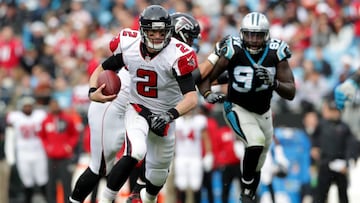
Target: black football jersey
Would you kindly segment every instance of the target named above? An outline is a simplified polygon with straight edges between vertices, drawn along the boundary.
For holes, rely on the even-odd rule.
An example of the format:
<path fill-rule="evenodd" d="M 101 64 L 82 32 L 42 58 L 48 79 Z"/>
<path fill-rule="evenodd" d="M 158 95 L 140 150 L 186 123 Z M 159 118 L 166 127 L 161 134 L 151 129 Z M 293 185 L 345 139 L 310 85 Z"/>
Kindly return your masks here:
<path fill-rule="evenodd" d="M 241 42 L 239 38 L 234 38 L 233 43 L 233 51 L 231 52 L 232 56 L 227 56 L 230 60 L 227 69 L 229 74 L 228 89 L 228 100 L 239 105 L 248 110 L 259 114 L 263 114 L 269 109 L 273 91 L 272 88 L 264 84 L 259 87 L 254 86 L 256 78 L 254 74 L 254 70 L 257 65 L 264 67 L 270 71 L 272 77 L 275 77 L 277 69 L 277 65 L 280 61 L 285 60 L 291 56 L 291 53 L 287 44 L 283 41 L 275 39 L 271 39 L 267 44 L 267 45 L 259 54 L 251 55 L 246 49 L 241 46 Z"/>

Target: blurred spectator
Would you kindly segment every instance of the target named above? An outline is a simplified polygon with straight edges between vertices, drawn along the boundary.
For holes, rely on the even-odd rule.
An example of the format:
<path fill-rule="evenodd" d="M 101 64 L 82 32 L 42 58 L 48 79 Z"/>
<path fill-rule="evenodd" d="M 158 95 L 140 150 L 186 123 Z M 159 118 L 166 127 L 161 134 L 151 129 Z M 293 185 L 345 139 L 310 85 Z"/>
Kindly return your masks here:
<path fill-rule="evenodd" d="M 322 48 L 318 46 L 314 47 L 314 59 L 312 59 L 314 66 L 314 67 L 320 74 L 324 76 L 328 79 L 328 78 L 332 77 L 333 73 L 332 67 L 331 66 L 328 62 L 326 58 L 324 57 L 324 53 Z"/>
<path fill-rule="evenodd" d="M 205 8 L 195 4 L 194 5 L 192 8 L 192 14 L 194 17 L 199 23 L 199 25 L 201 29 L 201 34 L 200 32 L 201 38 L 201 40 L 206 42 L 210 40 L 209 37 L 212 26 L 211 23 L 211 19 L 204 11 Z"/>
<path fill-rule="evenodd" d="M 51 97 L 57 100 L 58 103 L 62 109 L 67 109 L 71 107 L 72 105 L 72 101 L 73 89 L 70 85 L 68 81 L 63 77 L 60 76 L 56 78 L 54 82 L 54 88 L 51 94 Z"/>
<path fill-rule="evenodd" d="M 266 159 L 264 163 L 264 167 L 262 169 L 261 177 L 260 182 L 268 189 L 272 201 L 270 201 L 274 203 L 276 202 L 275 193 L 273 186 L 273 179 L 276 177 L 281 178 L 285 178 L 287 175 L 289 170 L 290 164 L 289 160 L 287 158 L 284 153 L 283 147 L 279 141 L 276 137 L 277 136 L 273 136 L 274 141 L 269 150 L 266 156 Z"/>
<path fill-rule="evenodd" d="M 54 47 L 47 44 L 45 44 L 43 48 L 43 53 L 39 56 L 38 60 L 38 64 L 42 66 L 47 73 L 49 73 L 50 77 L 53 79 L 56 77 L 57 73 L 57 66 L 54 59 Z"/>
<path fill-rule="evenodd" d="M 76 76 L 75 83 L 73 86 L 72 93 L 72 98 L 71 105 L 76 111 L 77 112 L 82 115 L 86 115 L 90 104 L 90 101 L 88 97 L 88 75 L 86 71 L 82 71 Z"/>
<path fill-rule="evenodd" d="M 43 53 L 44 42 L 44 38 L 45 38 L 47 32 L 47 28 L 46 24 L 42 21 L 35 21 L 30 24 L 30 34 L 29 38 L 30 42 L 30 45 L 33 46 L 40 55 Z"/>
<path fill-rule="evenodd" d="M 339 202 L 344 203 L 349 203 L 347 191 L 348 185 L 348 163 L 350 152 L 350 143 L 352 140 L 352 135 L 348 125 L 341 121 L 341 112 L 337 109 L 333 98 L 329 96 L 324 101 L 322 108 L 322 119 L 319 123 L 317 133 L 315 133 L 312 142 L 313 145 L 311 151 L 312 158 L 317 162 L 319 170 L 318 172 L 317 189 L 314 198 L 316 203 L 323 203 L 327 202 L 329 189 L 332 183 L 337 184 L 339 198 Z"/>
<path fill-rule="evenodd" d="M 194 7 L 200 6 L 204 13 L 204 14 L 211 17 L 220 15 L 221 10 L 222 6 L 222 2 L 217 0 L 192 0 Z"/>
<path fill-rule="evenodd" d="M 302 199 L 302 188 L 310 183 L 310 175 L 309 171 L 310 165 L 310 151 L 311 145 L 310 140 L 303 130 L 299 128 L 293 127 L 278 127 L 273 131 L 276 137 L 283 148 L 284 155 L 288 159 L 289 163 L 287 175 L 283 173 L 277 174 L 283 176 L 273 176 L 272 182 L 272 186 L 274 190 L 275 202 L 298 203 L 305 203 L 304 199 Z M 260 185 L 259 192 L 260 202 L 265 203 L 272 202 L 270 195 L 269 196 L 267 192 L 269 187 L 264 187 L 264 185 Z M 274 142 L 272 146 L 275 146 Z"/>
<path fill-rule="evenodd" d="M 355 140 L 351 144 L 350 148 L 352 149 L 352 153 L 351 158 L 356 162 L 360 156 L 360 124 L 359 126 L 360 120 L 360 93 L 359 89 L 360 73 L 360 67 L 355 72 L 342 83 L 338 85 L 335 89 L 335 100 L 337 104 L 338 108 L 342 110 L 342 120 L 347 124 L 348 124 L 354 136 Z"/>
<path fill-rule="evenodd" d="M 211 170 L 213 163 L 213 159 L 211 151 L 211 143 L 210 143 L 207 125 L 207 119 L 204 115 L 200 114 L 194 110 L 191 112 L 176 120 L 176 139 L 174 165 L 174 181 L 177 191 L 177 203 L 185 203 L 187 190 L 190 189 L 192 193 L 192 202 L 201 202 L 201 189 L 203 174 L 203 166 L 207 171 Z M 205 142 L 205 157 L 202 163 L 202 143 Z M 204 163 L 204 166 L 201 164 Z"/>
<path fill-rule="evenodd" d="M 45 71 L 43 66 L 39 65 L 34 66 L 32 74 L 31 83 L 33 89 L 33 93 L 35 98 L 40 105 L 47 105 L 51 96 L 53 88 L 53 82 L 51 77 L 48 72 Z"/>
<path fill-rule="evenodd" d="M 311 36 L 311 44 L 314 46 L 324 48 L 329 42 L 330 35 L 332 31 L 329 24 L 329 18 L 326 12 L 320 12 L 322 13 L 317 13 L 315 17 L 318 19 L 313 21 L 312 28 L 313 33 Z"/>
<path fill-rule="evenodd" d="M 5 75 L 12 77 L 14 77 L 15 80 L 19 80 L 18 76 L 17 76 L 15 72 L 19 70 L 20 58 L 22 56 L 23 52 L 23 48 L 21 39 L 16 36 L 12 27 L 8 26 L 3 26 L 5 27 L 1 27 L 0 34 L 0 70 L 1 72 L 5 72 Z"/>
<path fill-rule="evenodd" d="M 21 56 L 20 61 L 21 67 L 25 72 L 25 73 L 30 75 L 32 74 L 32 70 L 34 66 L 38 64 L 39 56 L 38 50 L 33 46 L 31 46 L 24 50 L 24 54 Z"/>
<path fill-rule="evenodd" d="M 108 47 L 108 43 L 113 37 L 113 35 L 109 33 L 103 33 L 99 35 L 97 39 L 93 41 L 94 53 L 92 54 L 92 58 L 87 62 L 86 67 L 88 74 L 89 77 L 98 65 L 100 63 L 106 58 L 110 56 L 111 54 Z"/>
<path fill-rule="evenodd" d="M 9 77 L 6 77 L 0 70 L 0 102 L 4 102 L 8 107 L 12 107 L 11 102 L 14 98 L 13 93 L 14 95 L 14 91 L 16 88 L 15 83 L 13 79 Z"/>
<path fill-rule="evenodd" d="M 345 54 L 340 57 L 341 62 L 341 67 L 338 68 L 338 73 L 339 73 L 337 81 L 339 82 L 337 83 L 341 83 L 343 82 L 353 73 L 355 61 L 350 55 L 346 54 Z"/>
<path fill-rule="evenodd" d="M 306 109 L 311 108 L 319 109 L 324 96 L 329 93 L 330 89 L 327 82 L 325 78 L 314 66 L 313 62 L 309 60 L 305 60 L 303 63 L 304 72 L 304 76 L 303 81 L 298 81 L 302 84 L 299 85 L 299 89 L 297 91 L 297 97 L 300 98 L 301 103 L 303 110 L 307 111 L 306 110 Z"/>
<path fill-rule="evenodd" d="M 215 154 L 215 168 L 221 172 L 221 183 L 222 189 L 221 196 L 222 202 L 227 203 L 229 202 L 230 192 L 231 187 L 234 180 L 238 180 L 240 185 L 241 171 L 241 166 L 240 161 L 244 154 L 244 146 L 242 142 L 236 139 L 235 135 L 236 136 L 228 126 L 221 126 L 217 131 L 216 142 L 214 151 L 215 150 L 219 152 Z"/>
<path fill-rule="evenodd" d="M 332 31 L 329 37 L 329 43 L 324 47 L 335 57 L 334 60 L 336 60 L 336 55 L 343 52 L 347 51 L 350 47 L 351 46 L 354 39 L 354 30 L 352 25 L 351 24 L 347 24 L 344 19 L 340 14 L 330 21 L 330 26 Z"/>
<path fill-rule="evenodd" d="M 0 28 L 2 27 L 9 26 L 13 29 L 15 34 L 20 35 L 22 32 L 23 26 L 25 22 L 28 13 L 25 7 L 16 4 L 15 1 L 1 1 L 0 4 L 0 11 L 1 9 L 0 16 Z"/>
<path fill-rule="evenodd" d="M 34 98 L 27 96 L 20 99 L 18 105 L 19 111 L 11 111 L 7 117 L 7 122 L 9 126 L 13 127 L 14 131 L 14 137 L 10 138 L 9 142 L 14 142 L 16 159 L 15 157 L 15 162 L 19 176 L 25 188 L 25 203 L 31 203 L 34 195 L 35 189 L 38 185 L 43 196 L 46 197 L 46 185 L 49 179 L 47 169 L 48 164 L 45 151 L 38 134 L 40 129 L 41 123 L 46 115 L 45 111 L 38 109 L 34 109 L 36 103 L 35 102 Z"/>
<path fill-rule="evenodd" d="M 305 199 L 311 199 L 310 201 L 311 203 L 316 192 L 317 183 L 318 171 L 317 161 L 312 157 L 311 156 L 310 168 L 309 170 L 311 179 L 310 183 L 303 186 L 302 191 L 302 197 Z M 304 133 L 305 132 L 311 141 L 314 139 L 314 135 L 319 133 L 318 132 L 319 116 L 317 112 L 313 110 L 309 110 L 309 111 L 304 113 L 303 120 L 302 119 Z"/>
<path fill-rule="evenodd" d="M 295 30 L 296 28 L 295 32 L 296 34 L 289 39 L 287 40 L 292 50 L 305 50 L 311 46 L 311 37 L 313 34 L 311 27 L 311 26 L 312 19 L 310 15 L 307 19 L 302 22 L 293 23 L 296 25 Z"/>
<path fill-rule="evenodd" d="M 71 183 L 73 171 L 71 164 L 71 160 L 74 155 L 74 151 L 79 139 L 79 133 L 74 122 L 71 117 L 64 112 L 57 100 L 51 99 L 49 103 L 49 108 L 48 113 L 41 125 L 40 137 L 45 148 L 49 164 L 48 172 L 49 176 L 49 181 L 47 189 L 48 202 L 57 202 L 56 198 L 57 196 L 57 184 L 60 182 L 64 192 L 63 197 L 69 197 L 71 193 Z"/>
<path fill-rule="evenodd" d="M 44 43 L 50 46 L 56 46 L 59 44 L 57 44 L 60 40 L 66 34 L 62 33 L 65 31 L 61 29 L 61 23 L 57 16 L 55 15 L 48 15 L 47 19 L 46 20 L 46 25 L 48 29 L 47 32 L 46 36 L 44 38 Z"/>
<path fill-rule="evenodd" d="M 68 15 L 68 22 L 70 22 L 74 25 L 71 26 L 75 27 L 73 28 L 81 26 L 86 27 L 90 25 L 92 23 L 93 19 L 90 12 L 84 8 L 84 3 L 88 3 L 86 1 L 82 0 L 71 0 L 70 9 L 70 11 Z"/>
<path fill-rule="evenodd" d="M 10 170 L 10 166 L 7 160 L 6 161 L 5 150 L 5 136 L 6 124 L 5 109 L 5 105 L 4 103 L 0 101 L 0 189 L 1 187 L 0 194 L 0 202 L 5 203 L 9 203 L 9 198 Z"/>
<path fill-rule="evenodd" d="M 202 143 L 203 149 L 202 153 L 203 155 L 204 164 L 206 159 L 206 162 L 210 163 L 211 159 L 214 159 L 213 161 L 215 161 L 216 154 L 221 152 L 220 151 L 219 147 L 214 146 L 218 145 L 217 141 L 218 131 L 218 122 L 215 117 L 210 113 L 212 113 L 214 109 L 213 108 L 214 106 L 210 104 L 202 104 L 199 108 L 202 113 L 206 116 L 207 120 L 207 130 L 210 141 L 210 144 L 205 143 L 205 142 Z M 216 171 L 215 164 L 214 162 L 211 166 L 211 167 L 207 166 L 207 169 L 203 171 L 203 175 L 202 188 L 206 190 L 207 197 L 206 197 L 208 202 L 210 203 L 214 203 L 215 201 L 213 187 L 213 176 L 215 169 Z M 211 145 L 211 152 L 204 150 L 207 148 L 209 148 L 205 146 L 207 145 Z M 204 157 L 208 154 L 207 158 Z M 213 158 L 211 156 L 212 153 Z"/>
<path fill-rule="evenodd" d="M 118 3 L 112 8 L 112 12 L 114 17 L 109 24 L 111 24 L 109 26 L 110 28 L 113 27 L 119 30 L 122 28 L 129 28 L 137 30 L 139 27 L 138 22 L 138 13 L 133 13 L 127 8 L 122 4 Z"/>

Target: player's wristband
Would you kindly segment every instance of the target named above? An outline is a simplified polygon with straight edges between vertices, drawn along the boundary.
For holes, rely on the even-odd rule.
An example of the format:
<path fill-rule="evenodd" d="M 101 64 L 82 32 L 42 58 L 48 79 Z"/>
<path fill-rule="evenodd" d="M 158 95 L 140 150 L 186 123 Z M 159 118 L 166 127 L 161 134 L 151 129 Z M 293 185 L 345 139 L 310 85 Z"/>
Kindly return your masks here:
<path fill-rule="evenodd" d="M 174 108 L 172 108 L 167 111 L 167 112 L 170 116 L 172 120 L 174 120 L 180 116 L 179 112 Z"/>
<path fill-rule="evenodd" d="M 90 99 L 90 95 L 91 93 L 96 91 L 98 89 L 95 87 L 91 87 L 90 89 L 89 87 L 88 96 Z"/>
<path fill-rule="evenodd" d="M 272 88 L 274 90 L 278 89 L 280 85 L 280 82 L 277 80 L 275 80 L 273 85 Z"/>
<path fill-rule="evenodd" d="M 211 90 L 206 90 L 204 94 L 203 95 L 204 99 L 205 98 L 210 94 L 211 94 Z"/>
<path fill-rule="evenodd" d="M 209 58 L 207 58 L 209 62 L 213 65 L 215 65 L 219 58 L 219 56 L 217 54 L 213 53 L 212 53 L 207 57 Z"/>

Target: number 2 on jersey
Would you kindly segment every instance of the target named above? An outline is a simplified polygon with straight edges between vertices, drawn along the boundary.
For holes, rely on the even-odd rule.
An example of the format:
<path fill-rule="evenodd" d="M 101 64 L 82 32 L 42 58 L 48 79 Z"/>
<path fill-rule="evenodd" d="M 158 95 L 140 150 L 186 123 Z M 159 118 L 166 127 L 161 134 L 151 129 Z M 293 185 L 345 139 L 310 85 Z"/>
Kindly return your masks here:
<path fill-rule="evenodd" d="M 137 82 L 136 87 L 138 94 L 147 97 L 156 98 L 158 97 L 157 84 L 157 74 L 155 71 L 140 69 L 138 69 L 137 72 L 137 77 L 145 79 L 147 81 Z"/>

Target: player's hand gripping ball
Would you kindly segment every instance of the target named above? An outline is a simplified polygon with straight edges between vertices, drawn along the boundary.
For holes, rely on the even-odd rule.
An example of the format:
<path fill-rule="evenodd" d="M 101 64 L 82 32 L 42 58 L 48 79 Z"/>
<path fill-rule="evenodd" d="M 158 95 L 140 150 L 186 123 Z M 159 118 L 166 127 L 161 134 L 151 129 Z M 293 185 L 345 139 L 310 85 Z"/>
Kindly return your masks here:
<path fill-rule="evenodd" d="M 99 87 L 103 84 L 107 85 L 102 90 L 103 95 L 109 96 L 110 95 L 118 94 L 121 88 L 121 81 L 119 77 L 116 73 L 116 72 L 109 70 L 103 70 L 98 77 L 97 82 L 98 87 Z"/>

